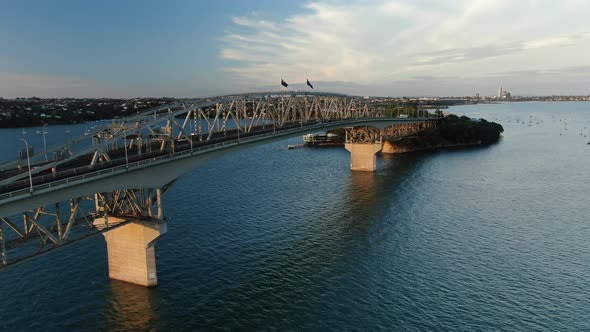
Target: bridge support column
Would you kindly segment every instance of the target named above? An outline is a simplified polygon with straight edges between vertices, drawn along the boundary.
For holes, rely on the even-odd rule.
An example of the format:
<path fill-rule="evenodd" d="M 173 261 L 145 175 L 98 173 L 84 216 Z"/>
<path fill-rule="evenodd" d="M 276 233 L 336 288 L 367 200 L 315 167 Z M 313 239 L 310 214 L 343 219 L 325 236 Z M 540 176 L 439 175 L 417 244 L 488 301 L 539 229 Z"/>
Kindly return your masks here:
<path fill-rule="evenodd" d="M 146 221 L 138 220 L 123 225 L 103 233 L 107 244 L 109 277 L 115 279 L 149 287 L 157 286 L 158 283 L 155 254 L 155 240 L 161 235 L 167 233 L 167 223 L 160 221 Z M 109 222 L 113 222 L 113 217 L 109 217 Z"/>
<path fill-rule="evenodd" d="M 346 143 L 345 147 L 351 154 L 351 171 L 367 171 L 372 172 L 376 171 L 376 155 L 382 148 L 382 142 L 377 142 L 375 143 Z"/>

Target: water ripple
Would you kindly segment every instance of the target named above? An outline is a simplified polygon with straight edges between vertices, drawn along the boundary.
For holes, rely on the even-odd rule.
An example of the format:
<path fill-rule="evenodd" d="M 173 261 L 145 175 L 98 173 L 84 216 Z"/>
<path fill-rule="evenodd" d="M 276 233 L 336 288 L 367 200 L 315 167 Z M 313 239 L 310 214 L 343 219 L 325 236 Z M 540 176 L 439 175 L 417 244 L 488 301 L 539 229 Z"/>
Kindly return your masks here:
<path fill-rule="evenodd" d="M 577 116 L 570 126 L 590 120 L 585 103 L 550 104 L 514 103 L 457 108 L 468 115 L 504 119 L 533 116 L 544 121 L 540 125 L 529 127 L 506 122 L 507 133 L 499 144 L 483 149 L 453 150 L 380 157 L 377 173 L 350 173 L 348 153 L 342 149 L 308 149 L 286 150 L 286 145 L 299 143 L 299 138 L 258 147 L 216 160 L 182 177 L 164 197 L 165 212 L 169 219 L 169 232 L 157 241 L 157 253 L 160 287 L 151 290 L 107 279 L 106 272 L 106 249 L 100 236 L 0 272 L 0 330 L 105 330 L 114 331 L 273 330 L 331 330 L 472 331 L 476 330 L 547 331 L 590 330 L 590 252 L 587 196 L 590 191 L 588 149 L 575 135 L 551 136 L 559 128 L 551 114 L 563 109 Z"/>

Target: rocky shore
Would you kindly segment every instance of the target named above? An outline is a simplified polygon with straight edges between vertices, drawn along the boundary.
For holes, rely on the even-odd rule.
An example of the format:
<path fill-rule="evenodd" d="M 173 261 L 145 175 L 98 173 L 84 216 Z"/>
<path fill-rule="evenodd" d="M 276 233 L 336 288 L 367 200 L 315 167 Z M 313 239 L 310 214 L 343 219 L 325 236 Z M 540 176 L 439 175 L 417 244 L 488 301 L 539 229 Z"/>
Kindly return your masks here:
<path fill-rule="evenodd" d="M 455 143 L 442 139 L 439 135 L 437 138 L 431 137 L 427 139 L 423 136 L 412 136 L 393 141 L 385 140 L 381 153 L 388 154 L 392 154 L 405 153 L 419 151 L 432 150 L 446 148 L 475 146 L 482 145 L 482 141 L 478 141 L 467 143 Z"/>

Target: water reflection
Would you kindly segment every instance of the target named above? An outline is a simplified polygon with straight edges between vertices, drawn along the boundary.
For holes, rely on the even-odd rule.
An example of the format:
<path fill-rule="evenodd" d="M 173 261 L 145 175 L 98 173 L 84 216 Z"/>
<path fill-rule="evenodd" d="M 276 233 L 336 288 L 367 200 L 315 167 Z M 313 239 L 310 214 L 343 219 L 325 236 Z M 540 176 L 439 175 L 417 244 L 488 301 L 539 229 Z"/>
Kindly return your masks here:
<path fill-rule="evenodd" d="M 356 289 L 355 282 L 348 279 L 359 269 L 366 252 L 367 240 L 370 235 L 368 231 L 372 224 L 375 206 L 386 199 L 380 196 L 383 187 L 377 174 L 372 172 L 351 172 L 347 182 L 346 176 L 340 190 L 332 191 L 320 190 L 325 196 L 321 198 L 325 203 L 313 211 L 297 212 L 297 215 L 308 213 L 313 222 L 295 222 L 281 229 L 284 236 L 274 236 L 270 234 L 260 234 L 261 240 L 267 243 L 264 247 L 273 248 L 265 253 L 251 252 L 241 252 L 242 261 L 229 267 L 221 265 L 222 272 L 218 273 L 225 280 L 232 280 L 231 288 L 227 288 L 213 297 L 204 299 L 200 307 L 193 308 L 195 315 L 206 315 L 212 319 L 190 327 L 195 328 L 210 326 L 224 326 L 230 329 L 259 329 L 267 324 L 266 318 L 271 317 L 274 322 L 283 322 L 288 326 L 306 326 L 311 323 L 300 317 L 292 318 L 292 310 L 297 309 L 307 313 L 302 316 L 312 314 L 339 300 L 335 299 L 335 289 L 326 286 L 326 281 L 346 283 L 351 289 Z"/>
<path fill-rule="evenodd" d="M 159 296 L 157 288 L 149 288 L 115 280 L 111 280 L 111 288 L 106 302 L 108 306 L 105 310 L 105 324 L 106 330 L 119 331 L 155 331 L 159 330 L 160 321 L 159 312 Z"/>
<path fill-rule="evenodd" d="M 424 158 L 424 155 L 417 153 L 409 154 L 384 154 L 380 155 L 380 169 L 376 172 L 350 172 L 348 187 L 346 194 L 345 206 L 355 222 L 361 222 L 368 219 L 375 219 L 376 215 L 380 211 L 385 211 L 387 207 L 395 202 L 390 198 L 398 196 L 395 194 L 403 190 L 403 182 L 409 177 L 416 173 L 416 169 Z"/>
<path fill-rule="evenodd" d="M 352 172 L 351 170 L 349 180 L 347 200 L 351 210 L 356 214 L 362 213 L 363 215 L 372 210 L 377 202 L 379 189 L 382 187 L 378 182 L 378 175 L 374 172 Z"/>
<path fill-rule="evenodd" d="M 350 172 L 342 184 L 341 190 L 334 193 L 325 193 L 331 196 L 330 203 L 313 212 L 313 222 L 305 224 L 289 233 L 291 238 L 287 245 L 280 243 L 273 243 L 273 257 L 266 261 L 262 269 L 255 269 L 254 276 L 233 291 L 222 303 L 232 303 L 231 307 L 217 308 L 224 311 L 217 319 L 227 319 L 227 315 L 234 315 L 246 321 L 262 321 L 264 317 L 272 317 L 277 321 L 285 321 L 296 326 L 316 327 L 323 325 L 317 322 L 311 323 L 302 318 L 324 310 L 334 303 L 348 303 L 352 306 L 356 299 L 370 296 L 369 290 L 373 289 L 372 280 L 355 278 L 358 271 L 362 271 L 373 252 L 372 248 L 375 238 L 389 221 L 383 219 L 383 215 L 402 193 L 404 180 L 413 175 L 424 156 L 397 155 L 387 159 L 378 172 Z M 293 308 L 302 313 L 299 321 L 291 316 Z M 242 299 L 248 299 L 248 307 L 243 300 L 230 301 L 236 296 Z M 240 328 L 257 328 L 262 325 L 245 326 L 241 324 Z M 333 283 L 341 286 L 337 288 L 326 286 Z M 253 308 L 265 308 L 266 312 L 261 312 Z M 272 307 L 267 306 L 269 302 L 275 303 Z"/>

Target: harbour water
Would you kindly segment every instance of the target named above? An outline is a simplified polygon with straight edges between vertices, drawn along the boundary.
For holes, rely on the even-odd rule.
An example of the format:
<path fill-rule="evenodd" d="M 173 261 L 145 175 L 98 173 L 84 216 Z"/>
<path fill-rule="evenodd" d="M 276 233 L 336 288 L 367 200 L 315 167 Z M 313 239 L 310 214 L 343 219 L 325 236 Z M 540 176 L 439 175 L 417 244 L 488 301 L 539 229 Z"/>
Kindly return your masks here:
<path fill-rule="evenodd" d="M 506 128 L 500 143 L 486 147 L 379 156 L 377 173 L 351 173 L 348 152 L 342 148 L 287 150 L 287 144 L 301 144 L 299 137 L 246 150 L 216 160 L 183 176 L 164 196 L 164 209 L 169 221 L 168 232 L 156 242 L 159 288 L 148 289 L 108 279 L 105 242 L 100 235 L 0 271 L 0 331 L 112 330 L 117 331 L 184 331 L 218 329 L 297 330 L 302 329 L 325 330 L 472 331 L 476 330 L 545 331 L 590 331 L 590 145 L 586 145 L 590 132 L 590 103 L 509 103 L 452 107 L 449 112 L 496 121 Z M 2 160 L 16 156 L 22 129 L 0 129 Z M 60 142 L 63 128 L 49 127 L 48 142 Z M 85 125 L 72 127 L 72 132 L 83 133 Z M 37 136 L 31 143 L 41 150 Z"/>

